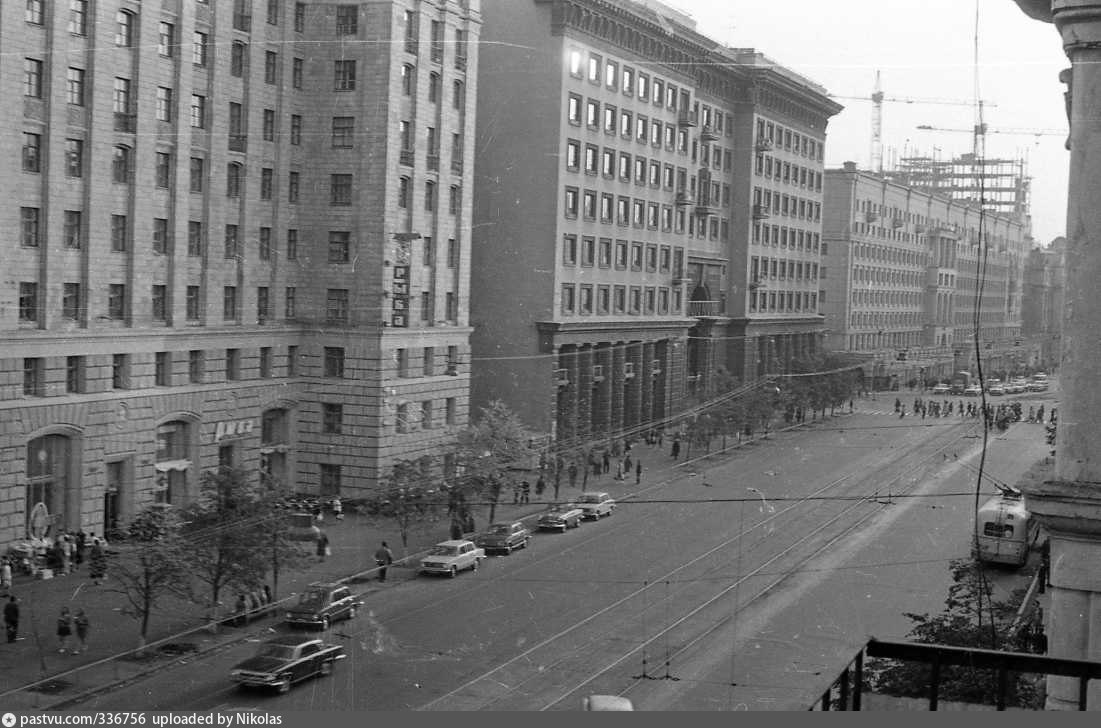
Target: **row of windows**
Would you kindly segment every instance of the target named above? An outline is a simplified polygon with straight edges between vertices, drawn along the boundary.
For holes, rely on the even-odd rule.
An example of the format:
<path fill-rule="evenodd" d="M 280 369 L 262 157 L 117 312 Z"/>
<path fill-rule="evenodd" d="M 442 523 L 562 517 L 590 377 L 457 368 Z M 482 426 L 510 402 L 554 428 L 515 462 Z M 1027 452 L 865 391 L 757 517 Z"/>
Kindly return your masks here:
<path fill-rule="evenodd" d="M 395 428 L 400 433 L 407 433 L 419 429 L 433 429 L 439 424 L 435 400 L 424 400 L 417 403 L 403 403 L 398 405 L 395 420 Z M 343 403 L 322 403 L 322 434 L 345 434 Z M 457 423 L 457 402 L 456 398 L 447 398 L 444 403 L 443 424 L 449 426 Z"/>
<path fill-rule="evenodd" d="M 570 220 L 580 217 L 586 220 L 610 224 L 670 232 L 683 233 L 687 225 L 690 234 L 726 241 L 729 237 L 729 220 L 712 215 L 705 220 L 689 214 L 683 209 L 648 201 L 644 199 L 619 196 L 588 189 L 582 190 L 568 185 L 564 192 L 563 215 Z"/>
<path fill-rule="evenodd" d="M 874 268 L 857 265 L 853 267 L 853 283 L 877 283 L 891 285 L 907 286 L 924 288 L 926 279 L 925 272 L 905 271 L 880 268 Z"/>
<path fill-rule="evenodd" d="M 796 185 L 806 189 L 821 192 L 823 188 L 823 173 L 809 168 L 775 159 L 770 155 L 758 155 L 755 160 L 755 175 L 760 176 L 787 184 Z"/>
<path fill-rule="evenodd" d="M 564 284 L 561 289 L 561 313 L 568 315 L 605 315 L 609 314 L 660 315 L 679 314 L 682 306 L 682 294 L 680 289 L 671 289 L 664 287 L 615 286 L 582 284 Z"/>
<path fill-rule="evenodd" d="M 821 222 L 822 203 L 792 195 L 783 194 L 764 188 L 754 187 L 753 196 L 753 204 L 760 210 L 773 214 L 793 217 L 810 221 Z"/>
<path fill-rule="evenodd" d="M 853 259 L 880 261 L 894 264 L 923 266 L 927 264 L 928 258 L 927 252 L 923 250 L 908 250 L 887 246 L 864 243 L 852 243 Z"/>
<path fill-rule="evenodd" d="M 695 175 L 689 175 L 687 169 L 641 156 L 633 156 L 629 153 L 592 144 L 583 144 L 580 140 L 566 139 L 566 170 L 575 172 L 582 171 L 589 176 L 600 175 L 606 179 L 618 179 L 623 182 L 633 182 L 637 185 L 642 185 L 696 195 L 697 179 Z M 730 206 L 731 194 L 730 185 L 701 179 L 699 191 L 713 203 L 721 202 L 723 206 Z"/>
<path fill-rule="evenodd" d="M 861 290 L 853 290 L 852 295 L 852 304 L 858 306 L 899 306 L 922 307 L 924 303 L 924 292 Z"/>
<path fill-rule="evenodd" d="M 638 271 L 665 272 L 675 271 L 679 275 L 683 270 L 684 252 L 682 248 L 665 245 L 649 244 L 636 241 L 616 240 L 586 236 L 581 237 L 578 246 L 578 236 L 571 234 L 563 235 L 563 264 L 569 266 L 597 267 L 624 270 L 628 268 Z"/>
<path fill-rule="evenodd" d="M 788 279 L 814 281 L 819 280 L 819 264 L 813 262 L 753 256 L 751 260 L 751 281 L 757 281 L 767 278 L 782 280 Z M 822 267 L 823 277 L 826 269 Z"/>
<path fill-rule="evenodd" d="M 749 293 L 750 312 L 799 313 L 817 313 L 817 307 L 820 293 L 815 293 L 804 291 L 769 291 L 769 292 Z"/>
<path fill-rule="evenodd" d="M 877 328 L 899 326 L 924 326 L 927 317 L 921 312 L 888 312 L 878 311 L 876 312 L 858 312 L 851 314 L 851 326 L 862 328 L 873 327 Z"/>
<path fill-rule="evenodd" d="M 34 281 L 19 281 L 18 318 L 20 323 L 26 325 L 39 324 L 44 312 L 41 287 Z M 88 312 L 82 285 L 76 282 L 64 282 L 62 286 L 61 320 L 77 322 L 83 320 Z M 350 322 L 349 289 L 326 289 L 324 316 L 325 323 L 342 325 Z M 129 289 L 126 284 L 108 284 L 106 313 L 96 318 L 114 321 L 127 321 Z M 163 284 L 153 284 L 150 295 L 150 317 L 154 323 L 169 323 L 171 308 L 168 287 Z M 222 319 L 227 322 L 238 322 L 242 316 L 241 301 L 238 286 L 222 286 Z M 197 285 L 187 285 L 185 291 L 185 320 L 190 323 L 199 323 L 203 308 L 202 287 Z M 256 287 L 256 321 L 262 323 L 274 319 L 274 304 L 269 286 Z M 284 318 L 290 320 L 297 318 L 297 287 L 289 286 L 284 288 Z M 455 322 L 458 316 L 456 294 L 449 291 L 444 294 L 445 320 Z M 421 297 L 421 321 L 432 321 L 434 301 L 430 292 L 424 291 Z"/>
<path fill-rule="evenodd" d="M 401 71 L 401 86 L 403 95 L 409 97 L 414 96 L 416 92 L 417 74 L 417 67 L 412 64 L 403 64 Z M 442 93 L 442 75 L 434 71 L 429 73 L 428 82 L 428 102 L 433 103 L 439 103 Z M 466 100 L 465 84 L 463 80 L 457 79 L 452 82 L 452 107 L 459 111 L 465 110 Z"/>
<path fill-rule="evenodd" d="M 820 246 L 820 233 L 784 226 L 755 223 L 753 231 L 753 243 L 810 252 L 819 252 Z M 826 245 L 821 242 L 821 254 L 825 254 Z"/>
<path fill-rule="evenodd" d="M 688 131 L 670 122 L 664 122 L 625 110 L 620 110 L 610 104 L 601 105 L 600 101 L 571 93 L 567 100 L 567 121 L 574 126 L 584 125 L 593 131 L 602 129 L 605 134 L 612 136 L 618 135 L 626 140 L 634 139 L 637 143 L 686 154 L 690 152 L 694 162 L 699 157 L 703 164 L 728 171 L 732 168 L 732 150 L 691 140 Z"/>
<path fill-rule="evenodd" d="M 789 152 L 820 161 L 824 159 L 824 143 L 808 136 L 763 119 L 757 119 L 756 137 L 759 144 L 767 140 L 773 148 L 779 147 Z M 758 147 L 763 149 L 763 145 Z"/>

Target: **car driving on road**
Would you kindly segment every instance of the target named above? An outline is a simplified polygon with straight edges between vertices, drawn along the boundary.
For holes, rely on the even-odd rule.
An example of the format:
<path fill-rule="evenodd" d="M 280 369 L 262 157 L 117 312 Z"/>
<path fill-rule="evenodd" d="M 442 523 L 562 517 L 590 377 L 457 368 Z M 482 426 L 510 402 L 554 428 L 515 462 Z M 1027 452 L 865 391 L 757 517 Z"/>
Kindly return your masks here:
<path fill-rule="evenodd" d="M 298 603 L 288 609 L 285 615 L 285 622 L 292 625 L 312 626 L 327 630 L 333 621 L 353 618 L 362 602 L 353 595 L 348 587 L 337 584 L 316 583 L 311 585 L 300 595 Z"/>
<path fill-rule="evenodd" d="M 584 492 L 577 499 L 577 504 L 582 510 L 586 518 L 598 519 L 604 516 L 610 516 L 614 510 L 616 503 L 607 492 Z"/>
<path fill-rule="evenodd" d="M 491 524 L 486 531 L 478 535 L 475 539 L 476 546 L 483 548 L 487 553 L 493 551 L 502 551 L 509 555 L 515 549 L 526 548 L 530 538 L 530 532 L 520 520 L 513 522 L 502 522 Z"/>
<path fill-rule="evenodd" d="M 476 571 L 480 562 L 485 556 L 484 550 L 476 546 L 472 541 L 459 539 L 441 542 L 430 549 L 428 553 L 421 561 L 420 569 L 421 573 L 440 574 L 446 574 L 453 578 L 461 571 L 466 570 Z"/>
<path fill-rule="evenodd" d="M 294 683 L 316 675 L 325 676 L 331 673 L 335 662 L 346 657 L 342 645 L 328 645 L 317 639 L 292 635 L 287 635 L 264 642 L 253 656 L 235 665 L 229 676 L 241 686 L 272 687 L 283 693 L 287 692 Z"/>
<path fill-rule="evenodd" d="M 582 509 L 570 503 L 557 506 L 540 516 L 537 523 L 538 528 L 542 530 L 560 530 L 564 532 L 569 528 L 578 528 L 585 514 Z"/>

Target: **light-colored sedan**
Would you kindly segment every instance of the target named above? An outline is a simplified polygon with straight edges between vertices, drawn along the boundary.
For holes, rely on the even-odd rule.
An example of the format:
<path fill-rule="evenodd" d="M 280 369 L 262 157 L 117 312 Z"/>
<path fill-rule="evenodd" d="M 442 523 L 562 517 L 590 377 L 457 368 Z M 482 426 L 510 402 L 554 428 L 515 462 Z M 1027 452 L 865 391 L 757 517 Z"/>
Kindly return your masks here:
<path fill-rule="evenodd" d="M 446 574 L 453 578 L 461 571 L 466 570 L 476 571 L 480 562 L 485 556 L 484 550 L 476 546 L 471 540 L 449 540 L 435 545 L 421 561 L 420 569 L 421 573 Z"/>
<path fill-rule="evenodd" d="M 964 396 L 973 397 L 978 397 L 982 395 L 982 390 L 980 386 L 976 384 L 972 384 L 965 388 L 964 392 Z"/>
<path fill-rule="evenodd" d="M 538 528 L 542 530 L 560 530 L 564 532 L 569 528 L 578 528 L 585 514 L 582 509 L 571 503 L 571 504 L 560 505 L 540 516 L 537 523 Z"/>
<path fill-rule="evenodd" d="M 616 507 L 616 503 L 607 492 L 584 492 L 577 499 L 577 504 L 582 510 L 586 518 L 598 519 L 604 516 L 610 516 Z"/>

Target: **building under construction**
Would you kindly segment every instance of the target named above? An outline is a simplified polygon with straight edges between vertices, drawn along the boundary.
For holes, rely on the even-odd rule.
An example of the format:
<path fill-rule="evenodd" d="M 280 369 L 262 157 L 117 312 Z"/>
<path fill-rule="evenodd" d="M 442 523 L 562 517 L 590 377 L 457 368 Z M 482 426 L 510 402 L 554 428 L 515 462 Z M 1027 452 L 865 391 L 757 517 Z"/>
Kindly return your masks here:
<path fill-rule="evenodd" d="M 1030 214 L 1030 179 L 1027 174 L 1027 163 L 1026 159 L 978 158 L 971 152 L 949 160 L 941 160 L 934 157 L 917 156 L 899 158 L 896 169 L 883 172 L 888 179 L 915 189 L 940 194 L 954 200 L 976 202 L 981 200 L 983 209 L 1024 218 Z"/>

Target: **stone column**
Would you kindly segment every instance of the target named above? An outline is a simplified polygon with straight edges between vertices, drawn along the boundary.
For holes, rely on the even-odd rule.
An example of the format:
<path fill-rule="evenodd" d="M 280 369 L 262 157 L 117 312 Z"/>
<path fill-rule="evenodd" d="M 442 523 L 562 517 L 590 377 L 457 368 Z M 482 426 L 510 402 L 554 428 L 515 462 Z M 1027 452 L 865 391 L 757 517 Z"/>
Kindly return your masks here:
<path fill-rule="evenodd" d="M 611 407 L 610 388 L 612 361 L 611 350 L 606 342 L 597 345 L 594 354 L 594 364 L 602 367 L 603 381 L 594 383 L 592 401 L 592 433 L 599 438 L 607 433 L 611 418 Z"/>
<path fill-rule="evenodd" d="M 560 362 L 559 366 L 567 371 L 568 385 L 558 385 L 560 409 L 558 423 L 559 441 L 563 443 L 573 443 L 577 436 L 578 389 L 579 383 L 578 356 L 576 347 L 572 345 L 564 345 L 559 350 Z"/>
<path fill-rule="evenodd" d="M 641 409 L 641 422 L 650 424 L 653 420 L 653 397 L 655 385 L 655 379 L 653 362 L 655 358 L 655 346 L 653 342 L 645 342 L 642 346 L 642 362 L 641 385 L 642 394 Z"/>
<path fill-rule="evenodd" d="M 625 394 L 626 404 L 625 424 L 630 427 L 636 426 L 640 423 L 641 409 L 643 396 L 642 391 L 645 385 L 643 378 L 643 367 L 642 342 L 632 342 L 627 348 L 627 361 L 633 364 L 634 377 L 628 381 Z"/>
<path fill-rule="evenodd" d="M 592 345 L 579 345 L 578 357 L 577 404 L 577 435 L 579 440 L 586 442 L 589 438 L 591 430 L 593 390 L 593 367 L 594 361 Z"/>
<path fill-rule="evenodd" d="M 1094 0 L 1015 0 L 1030 17 L 1055 23 L 1072 67 L 1059 75 L 1068 85 L 1066 103 L 1070 127 L 1070 162 L 1062 364 L 1060 370 L 1061 404 L 1059 409 L 1055 474 L 1054 480 L 1025 489 L 1026 504 L 1050 533 L 1051 606 L 1047 615 L 1048 654 L 1056 657 L 1101 661 L 1101 484 L 1101 444 L 1096 435 L 1101 426 L 1101 341 L 1095 332 L 1101 321 L 1101 298 L 1095 288 L 1101 274 L 1101 104 L 1101 6 Z M 1077 708 L 1077 680 L 1049 676 L 1047 683 L 1047 710 Z M 1091 680 L 1086 701 L 1093 710 L 1101 708 L 1101 685 Z"/>
<path fill-rule="evenodd" d="M 611 358 L 612 362 L 611 371 L 604 374 L 609 385 L 611 394 L 611 419 L 610 424 L 612 432 L 617 432 L 624 427 L 624 364 L 626 360 L 625 342 L 617 342 L 613 345 Z"/>

